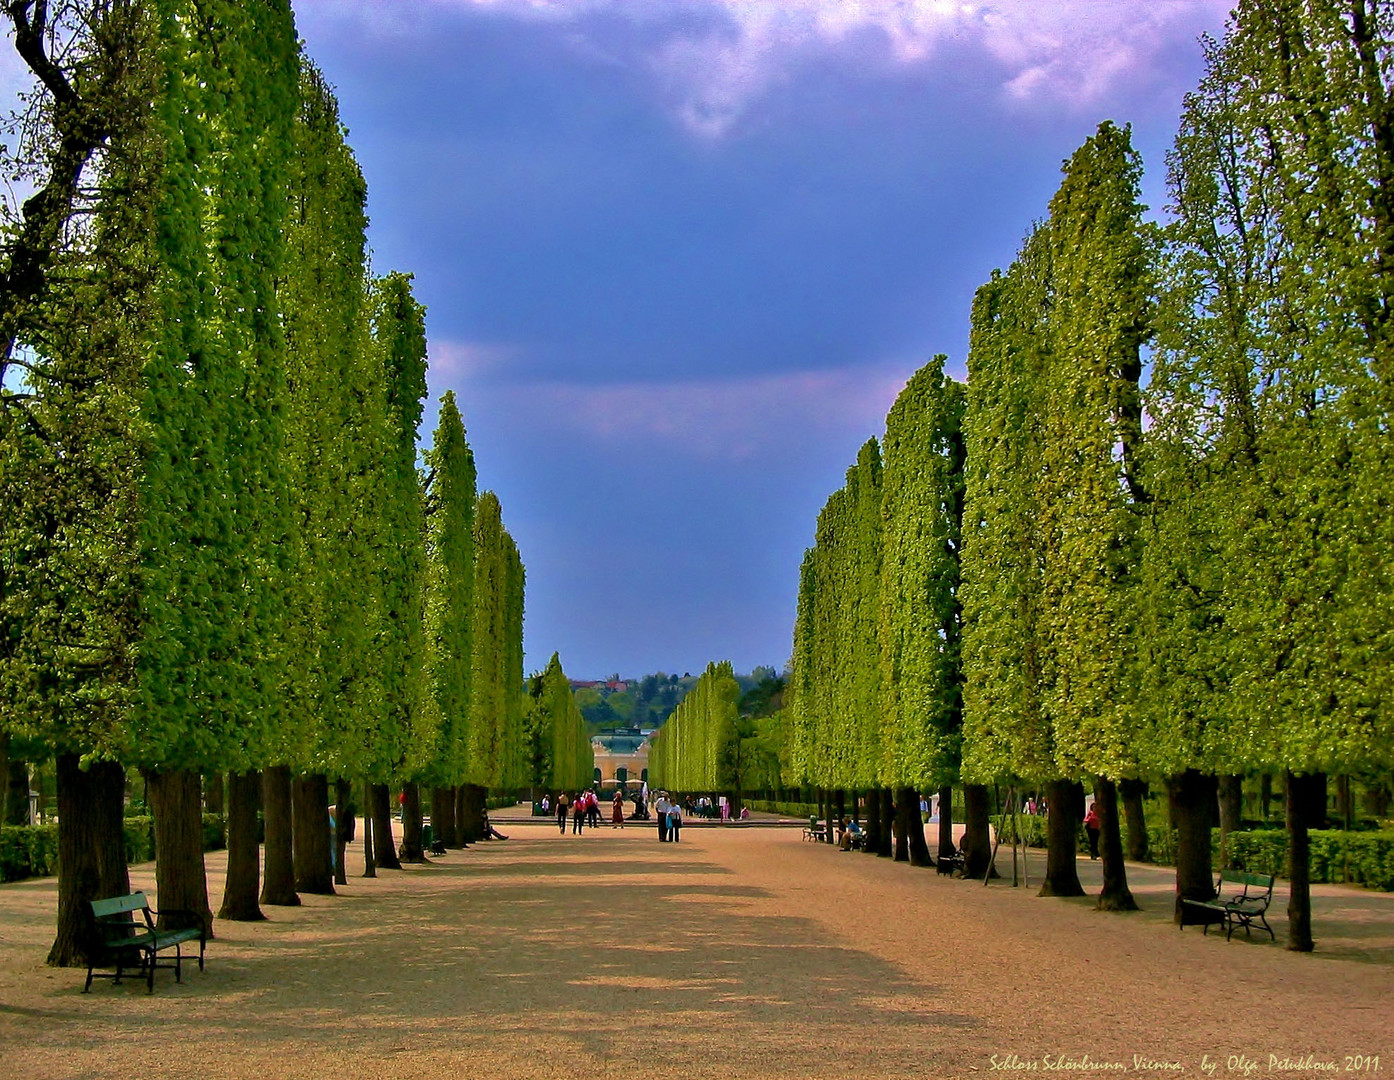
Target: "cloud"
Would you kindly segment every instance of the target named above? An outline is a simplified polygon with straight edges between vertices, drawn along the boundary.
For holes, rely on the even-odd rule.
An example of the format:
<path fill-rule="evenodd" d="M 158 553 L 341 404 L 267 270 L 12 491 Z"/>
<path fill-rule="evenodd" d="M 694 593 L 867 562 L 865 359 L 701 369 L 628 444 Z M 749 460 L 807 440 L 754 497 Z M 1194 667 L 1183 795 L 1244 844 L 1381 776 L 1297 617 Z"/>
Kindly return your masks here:
<path fill-rule="evenodd" d="M 571 435 L 617 447 L 642 447 L 647 454 L 666 448 L 703 460 L 743 461 L 837 435 L 861 436 L 880 431 L 886 414 L 911 372 L 889 364 L 881 367 L 798 372 L 725 379 L 595 385 L 556 381 L 529 382 L 471 392 L 476 401 L 487 395 L 489 408 L 527 420 L 532 429 Z"/>
<path fill-rule="evenodd" d="M 454 383 L 464 381 L 477 382 L 490 379 L 504 372 L 523 355 L 523 349 L 513 343 L 444 340 L 431 342 L 429 349 L 429 365 L 432 375 Z"/>
<path fill-rule="evenodd" d="M 1173 45 L 1192 40 L 1200 30 L 1222 28 L 1231 0 L 1001 0 L 982 2 L 931 0 L 681 0 L 662 3 L 636 3 L 631 0 L 432 0 L 431 7 L 562 26 L 576 47 L 601 52 L 649 75 L 674 117 L 692 133 L 709 138 L 724 136 L 763 95 L 789 79 L 804 65 L 838 55 L 863 72 L 951 64 L 975 52 L 1000 69 L 994 74 L 1005 100 L 1017 102 L 1042 101 L 1083 107 L 1099 101 L 1120 81 L 1145 82 Z M 344 0 L 324 0 L 314 6 L 347 12 L 355 7 Z M 382 21 L 381 6 L 368 4 L 362 18 Z M 616 34 L 617 23 L 639 32 Z"/>

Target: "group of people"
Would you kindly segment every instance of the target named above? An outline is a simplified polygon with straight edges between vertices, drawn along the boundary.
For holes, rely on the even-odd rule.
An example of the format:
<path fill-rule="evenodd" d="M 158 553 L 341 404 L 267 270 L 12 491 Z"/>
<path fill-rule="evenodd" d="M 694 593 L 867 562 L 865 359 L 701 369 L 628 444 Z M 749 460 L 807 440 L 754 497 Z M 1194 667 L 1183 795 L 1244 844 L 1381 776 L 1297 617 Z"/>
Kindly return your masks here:
<path fill-rule="evenodd" d="M 674 799 L 670 798 L 666 792 L 659 792 L 654 807 L 657 822 L 658 838 L 660 842 L 679 842 L 683 818 L 681 805 Z"/>
<path fill-rule="evenodd" d="M 555 806 L 556 817 L 560 832 L 565 835 L 568 817 L 571 821 L 573 835 L 580 835 L 587 824 L 592 828 L 598 828 L 601 823 L 600 799 L 593 790 L 582 790 L 573 797 L 566 792 L 559 793 Z M 611 820 L 612 828 L 623 828 L 625 820 L 623 797 L 620 792 L 616 792 L 612 801 Z M 541 801 L 541 809 L 544 814 L 549 813 L 551 804 L 548 796 L 544 794 Z"/>

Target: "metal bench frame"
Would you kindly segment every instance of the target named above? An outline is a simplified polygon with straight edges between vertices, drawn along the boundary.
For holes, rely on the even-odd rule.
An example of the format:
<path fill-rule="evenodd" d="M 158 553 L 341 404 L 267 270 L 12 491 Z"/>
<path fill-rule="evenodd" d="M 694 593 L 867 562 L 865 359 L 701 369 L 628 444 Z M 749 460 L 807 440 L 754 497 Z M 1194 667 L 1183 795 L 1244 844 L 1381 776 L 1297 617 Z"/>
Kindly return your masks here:
<path fill-rule="evenodd" d="M 150 908 L 144 892 L 137 892 L 125 896 L 92 901 L 90 905 L 100 943 L 91 956 L 83 992 L 88 993 L 94 977 L 112 978 L 119 986 L 124 971 L 134 969 L 146 976 L 147 993 L 153 992 L 153 980 L 156 967 L 175 970 L 176 982 L 182 982 L 182 943 L 197 940 L 199 944 L 198 962 L 200 971 L 204 969 L 206 931 L 201 917 L 188 910 L 170 910 L 163 913 L 166 919 L 192 924 L 175 929 L 159 929 L 156 920 L 160 913 Z M 174 963 L 157 963 L 158 952 L 171 947 L 175 949 Z M 115 974 L 96 973 L 94 968 L 112 966 L 108 959 L 114 961 Z M 132 917 L 137 910 L 143 914 L 143 922 Z M 139 963 L 130 963 L 134 953 Z"/>
<path fill-rule="evenodd" d="M 1216 895 L 1212 900 L 1204 901 L 1182 898 L 1182 926 L 1199 923 L 1203 925 L 1203 934 L 1208 934 L 1209 926 L 1217 923 L 1224 926 L 1228 941 L 1236 929 L 1242 926 L 1249 937 L 1254 924 L 1269 933 L 1271 939 L 1276 940 L 1275 933 L 1266 921 L 1266 911 L 1271 903 L 1274 880 L 1273 875 L 1258 875 L 1240 871 L 1225 870 L 1220 872 L 1216 887 Z M 1230 893 L 1225 895 L 1225 886 L 1230 886 Z M 1188 911 L 1194 916 L 1187 918 Z"/>

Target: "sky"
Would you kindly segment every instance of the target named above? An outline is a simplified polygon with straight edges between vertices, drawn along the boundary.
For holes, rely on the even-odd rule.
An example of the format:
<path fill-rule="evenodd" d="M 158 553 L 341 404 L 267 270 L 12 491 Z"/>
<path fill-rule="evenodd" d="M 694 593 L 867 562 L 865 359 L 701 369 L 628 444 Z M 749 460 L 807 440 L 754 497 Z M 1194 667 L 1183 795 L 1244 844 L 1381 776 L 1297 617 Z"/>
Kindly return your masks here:
<path fill-rule="evenodd" d="M 1059 183 L 1061 162 L 1105 119 L 1130 124 L 1147 168 L 1143 197 L 1159 213 L 1165 205 L 1164 163 L 1184 95 L 1201 75 L 1199 35 L 1223 33 L 1227 0 L 516 0 L 293 0 L 299 34 L 333 85 L 368 185 L 374 272 L 409 271 L 428 314 L 431 400 L 456 391 L 484 487 L 496 491 L 527 568 L 526 668 L 541 669 L 555 650 L 572 677 L 699 671 L 711 660 L 782 667 L 790 652 L 799 565 L 821 507 L 916 367 L 942 351 L 950 373 L 963 378 L 972 293 L 996 267 L 1006 266 Z M 3 68 L 0 92 L 12 93 L 17 72 Z M 428 443 L 436 420 L 433 404 L 421 431 Z"/>
<path fill-rule="evenodd" d="M 1222 34 L 1228 5 L 1214 0 L 1083 0 L 970 3 L 900 0 L 296 0 L 297 25 L 310 53 L 336 87 L 350 140 L 368 179 L 374 270 L 409 270 L 428 313 L 431 396 L 457 392 L 484 487 L 497 491 L 527 568 L 526 667 L 540 669 L 555 650 L 572 677 L 700 671 L 710 659 L 783 667 L 790 653 L 799 564 L 818 512 L 911 373 L 936 352 L 963 378 L 971 297 L 993 268 L 1006 266 L 1059 183 L 1061 162 L 1105 119 L 1130 124 L 1147 168 L 1145 201 L 1163 209 L 1165 159 L 1184 95 L 1201 74 L 1200 33 Z"/>

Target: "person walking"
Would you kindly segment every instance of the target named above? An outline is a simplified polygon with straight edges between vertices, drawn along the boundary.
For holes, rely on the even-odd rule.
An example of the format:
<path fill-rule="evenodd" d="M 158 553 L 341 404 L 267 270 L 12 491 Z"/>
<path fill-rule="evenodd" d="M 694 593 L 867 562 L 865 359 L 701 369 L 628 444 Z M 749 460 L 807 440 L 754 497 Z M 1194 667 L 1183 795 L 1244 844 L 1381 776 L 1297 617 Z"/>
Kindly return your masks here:
<path fill-rule="evenodd" d="M 559 794 L 556 805 L 557 820 L 561 834 L 565 836 L 569 803 L 569 795 L 564 791 Z"/>
<path fill-rule="evenodd" d="M 572 808 L 572 813 L 573 835 L 580 835 L 583 829 L 586 811 L 586 803 L 584 793 L 578 793 Z"/>
<path fill-rule="evenodd" d="M 655 816 L 657 821 L 658 836 L 659 842 L 667 842 L 669 838 L 668 833 L 668 815 L 669 805 L 666 795 L 660 792 L 654 805 Z"/>
<path fill-rule="evenodd" d="M 598 828 L 600 823 L 600 809 L 598 796 L 594 790 L 588 790 L 586 794 L 587 804 L 587 823 L 592 828 Z"/>
<path fill-rule="evenodd" d="M 623 794 L 617 790 L 613 798 L 612 813 L 612 828 L 618 827 L 622 829 L 624 825 Z"/>
<path fill-rule="evenodd" d="M 672 801 L 670 805 L 668 816 L 669 831 L 671 841 L 675 843 L 679 842 L 680 838 L 680 831 L 682 823 L 682 812 L 680 804 L 676 801 Z"/>
<path fill-rule="evenodd" d="M 1090 801 L 1084 820 L 1084 824 L 1088 837 L 1090 849 L 1090 858 L 1095 861 L 1098 857 L 1098 846 L 1100 834 L 1100 821 L 1095 802 Z"/>

